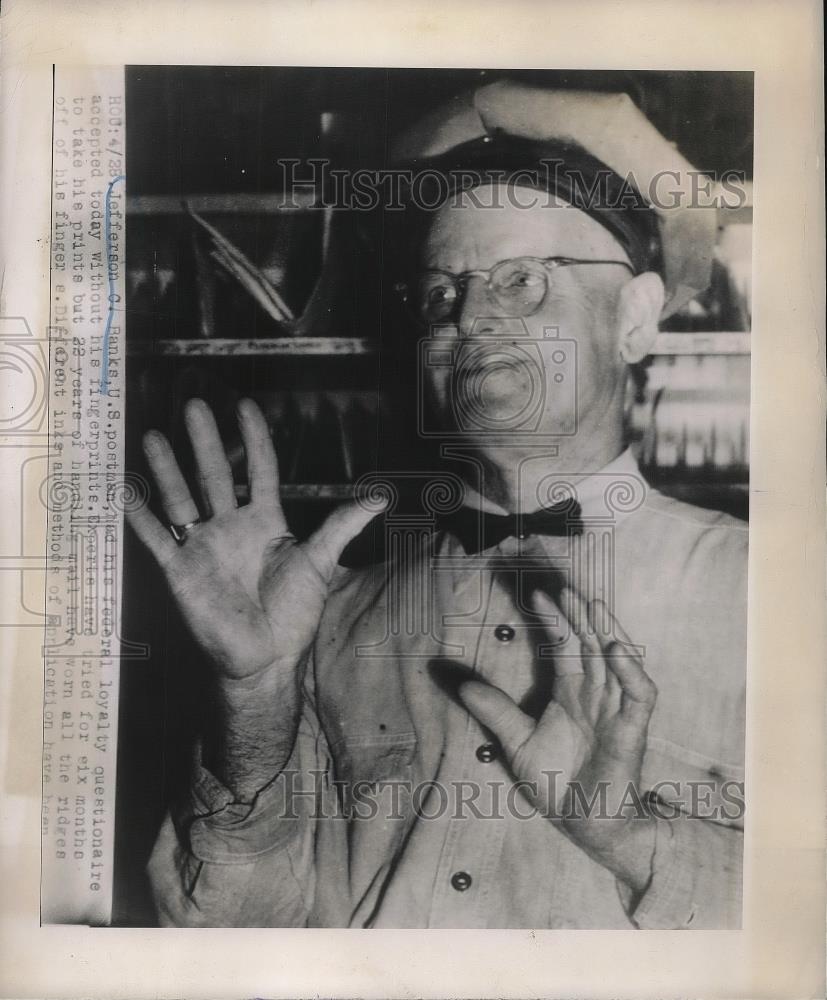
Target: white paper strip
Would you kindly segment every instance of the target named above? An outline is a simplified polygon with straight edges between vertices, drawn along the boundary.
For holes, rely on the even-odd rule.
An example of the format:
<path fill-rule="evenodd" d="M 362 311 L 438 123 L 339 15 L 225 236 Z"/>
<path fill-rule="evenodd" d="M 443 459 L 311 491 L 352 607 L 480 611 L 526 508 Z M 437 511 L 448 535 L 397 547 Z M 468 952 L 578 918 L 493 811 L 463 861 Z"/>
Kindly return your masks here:
<path fill-rule="evenodd" d="M 124 314 L 122 309 L 125 262 L 124 94 L 122 69 L 57 68 L 54 92 L 50 349 L 49 475 L 39 492 L 48 509 L 45 643 L 41 922 L 104 925 L 111 921 L 116 781 L 120 579 L 124 504 L 131 502 L 123 473 Z"/>

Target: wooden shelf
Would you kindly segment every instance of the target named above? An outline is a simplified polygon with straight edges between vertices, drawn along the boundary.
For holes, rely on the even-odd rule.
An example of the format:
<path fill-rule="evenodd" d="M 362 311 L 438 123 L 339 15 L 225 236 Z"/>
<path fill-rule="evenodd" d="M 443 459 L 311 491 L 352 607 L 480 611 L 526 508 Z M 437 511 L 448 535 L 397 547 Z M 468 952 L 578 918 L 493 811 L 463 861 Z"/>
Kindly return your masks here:
<path fill-rule="evenodd" d="M 149 357 L 240 357 L 294 356 L 298 357 L 344 355 L 370 355 L 375 353 L 374 341 L 364 338 L 312 337 L 280 337 L 267 339 L 199 338 L 149 341 L 133 340 L 128 346 L 127 352 L 130 356 Z"/>
<path fill-rule="evenodd" d="M 210 214 L 269 215 L 325 209 L 317 193 L 306 188 L 301 188 L 289 194 L 276 192 L 254 193 L 215 193 L 193 194 L 185 198 L 172 195 L 127 195 L 126 215 L 136 217 L 185 214 L 184 201 L 191 209 L 199 214 Z M 749 202 L 741 206 L 730 208 L 723 204 L 717 209 L 718 224 L 724 226 L 736 223 L 752 223 L 753 205 Z"/>
<path fill-rule="evenodd" d="M 648 481 L 656 488 L 663 488 L 673 493 L 686 494 L 687 500 L 692 495 L 707 492 L 711 489 L 719 493 L 731 493 L 735 495 L 748 495 L 750 485 L 745 481 L 727 480 L 724 472 L 710 483 L 690 479 L 687 474 L 693 470 L 684 470 L 683 478 L 665 478 L 658 474 L 663 470 L 643 469 Z M 347 501 L 353 499 L 354 484 L 341 483 L 337 484 L 280 484 L 280 496 L 283 501 L 299 500 L 306 501 Z M 243 501 L 248 499 L 248 487 L 243 484 L 235 486 L 235 494 L 238 499 Z"/>
<path fill-rule="evenodd" d="M 743 490 L 748 490 L 748 469 L 741 464 L 718 468 L 711 466 L 691 466 L 682 464 L 671 466 L 640 465 L 641 472 L 645 479 L 656 488 L 678 486 L 699 486 Z"/>
<path fill-rule="evenodd" d="M 165 195 L 127 195 L 126 216 L 138 217 L 175 215 L 182 215 L 186 213 L 185 205 L 198 214 L 269 215 L 307 211 L 313 208 L 318 198 L 314 192 L 299 190 L 288 195 L 277 193 L 192 194 L 185 198 Z"/>
<path fill-rule="evenodd" d="M 135 357 L 253 357 L 286 356 L 300 357 L 353 355 L 362 356 L 376 354 L 376 341 L 366 338 L 310 337 L 282 337 L 267 339 L 199 338 L 150 341 L 134 340 L 128 344 L 128 355 Z M 745 356 L 750 354 L 750 334 L 741 332 L 708 332 L 677 333 L 665 332 L 658 335 L 653 356 L 701 356 L 716 355 Z"/>
<path fill-rule="evenodd" d="M 279 489 L 281 500 L 288 500 L 344 501 L 353 499 L 354 484 L 287 484 L 281 483 Z M 248 488 L 247 484 L 235 485 L 235 495 L 240 500 L 248 499 Z"/>
<path fill-rule="evenodd" d="M 747 332 L 725 332 L 659 332 L 653 352 L 654 356 L 708 355 L 750 355 L 751 334 Z"/>

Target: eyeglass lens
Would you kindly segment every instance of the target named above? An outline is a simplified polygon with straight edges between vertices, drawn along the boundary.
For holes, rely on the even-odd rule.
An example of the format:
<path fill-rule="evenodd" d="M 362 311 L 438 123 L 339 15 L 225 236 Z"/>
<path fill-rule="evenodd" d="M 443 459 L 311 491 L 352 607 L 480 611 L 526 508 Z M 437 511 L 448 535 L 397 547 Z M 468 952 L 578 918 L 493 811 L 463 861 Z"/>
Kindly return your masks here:
<path fill-rule="evenodd" d="M 518 258 L 501 262 L 490 271 L 486 286 L 502 308 L 514 316 L 528 315 L 539 306 L 545 297 L 548 287 L 547 271 L 541 262 L 528 258 Z M 460 294 L 464 292 L 464 285 L 475 275 L 455 276 L 431 271 L 420 276 L 417 288 L 417 305 L 420 316 L 430 322 L 449 319 L 455 310 Z"/>

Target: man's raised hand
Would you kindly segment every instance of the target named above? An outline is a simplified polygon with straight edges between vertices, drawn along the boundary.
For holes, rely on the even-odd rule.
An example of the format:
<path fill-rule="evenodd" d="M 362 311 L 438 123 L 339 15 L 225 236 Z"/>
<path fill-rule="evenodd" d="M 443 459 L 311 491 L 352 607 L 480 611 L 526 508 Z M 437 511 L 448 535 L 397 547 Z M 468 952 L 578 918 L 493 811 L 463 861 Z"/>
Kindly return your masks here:
<path fill-rule="evenodd" d="M 196 504 L 167 439 L 155 430 L 144 435 L 144 450 L 169 524 L 190 526 L 181 545 L 146 506 L 127 515 L 130 525 L 161 566 L 184 620 L 201 648 L 216 667 L 219 686 L 226 699 L 249 702 L 264 696 L 275 714 L 269 721 L 287 736 L 297 727 L 301 666 L 316 633 L 327 596 L 329 584 L 341 552 L 376 514 L 354 502 L 337 509 L 307 541 L 299 544 L 289 532 L 279 499 L 277 460 L 264 416 L 252 400 L 241 400 L 237 416 L 246 453 L 250 496 L 248 505 L 237 506 L 231 470 L 212 412 L 204 402 L 195 398 L 186 404 L 185 419 L 197 466 L 202 508 Z"/>

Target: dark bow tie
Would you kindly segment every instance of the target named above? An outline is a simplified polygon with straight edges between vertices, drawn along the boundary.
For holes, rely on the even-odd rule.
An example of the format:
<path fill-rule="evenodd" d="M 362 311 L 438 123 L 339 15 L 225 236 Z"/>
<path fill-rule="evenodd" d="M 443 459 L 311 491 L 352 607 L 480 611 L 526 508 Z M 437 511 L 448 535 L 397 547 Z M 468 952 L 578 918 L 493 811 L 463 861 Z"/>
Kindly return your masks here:
<path fill-rule="evenodd" d="M 526 514 L 499 515 L 466 507 L 439 519 L 438 527 L 450 532 L 460 541 L 467 554 L 474 554 L 497 545 L 508 537 L 524 538 L 530 535 L 562 536 L 581 533 L 583 529 L 580 504 L 573 500 L 566 500 L 549 507 Z"/>

